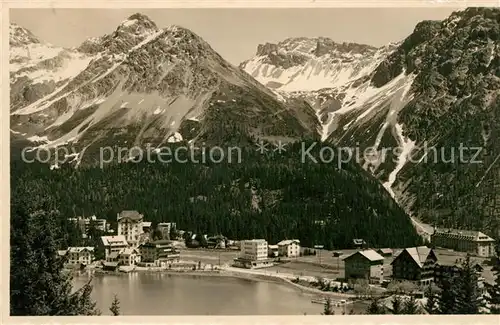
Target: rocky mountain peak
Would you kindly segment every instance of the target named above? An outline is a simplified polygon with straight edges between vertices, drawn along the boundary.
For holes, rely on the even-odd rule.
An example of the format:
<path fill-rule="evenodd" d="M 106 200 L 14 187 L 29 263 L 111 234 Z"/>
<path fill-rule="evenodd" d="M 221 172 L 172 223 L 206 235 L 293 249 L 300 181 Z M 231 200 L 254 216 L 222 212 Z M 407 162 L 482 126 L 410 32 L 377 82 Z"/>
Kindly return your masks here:
<path fill-rule="evenodd" d="M 301 37 L 297 37 L 293 38 L 288 38 L 278 43 L 267 43 L 258 45 L 256 56 L 285 54 L 293 52 L 295 54 L 304 54 L 308 55 L 312 54 L 318 57 L 322 56 L 328 53 L 340 52 L 340 53 L 363 54 L 377 49 L 374 47 L 369 45 L 347 42 L 338 43 L 328 37 L 317 37 L 313 38 Z"/>
<path fill-rule="evenodd" d="M 132 15 L 118 25 L 113 33 L 99 37 L 90 38 L 83 42 L 78 48 L 79 51 L 90 54 L 106 51 L 117 54 L 126 52 L 152 36 L 159 34 L 162 30 L 151 20 L 145 15 L 138 13 Z"/>
<path fill-rule="evenodd" d="M 359 54 L 363 55 L 367 53 L 375 51 L 377 48 L 369 45 L 354 43 L 346 42 L 338 43 L 328 38 L 318 38 L 317 40 L 316 47 L 314 51 L 314 54 L 319 57 L 328 53 L 338 52 L 342 53 Z"/>
<path fill-rule="evenodd" d="M 467 65 L 471 60 L 479 55 L 484 56 L 481 60 L 489 64 L 494 61 L 496 50 L 500 37 L 500 10 L 496 8 L 468 8 L 462 11 L 455 12 L 443 21 L 433 21 L 429 20 L 418 23 L 413 31 L 390 56 L 379 65 L 372 80 L 375 87 L 381 87 L 397 76 L 405 69 L 407 73 L 421 71 L 425 69 L 434 69 L 439 66 L 438 70 L 442 75 L 456 75 L 457 72 L 451 74 L 450 69 L 457 68 L 457 64 Z"/>
<path fill-rule="evenodd" d="M 158 31 L 159 29 L 156 24 L 145 15 L 140 13 L 137 13 L 132 15 L 122 22 L 117 28 L 115 32 L 125 32 L 132 33 L 136 35 L 139 35 Z"/>
<path fill-rule="evenodd" d="M 10 23 L 9 38 L 9 45 L 12 46 L 22 46 L 30 44 L 35 44 L 40 43 L 40 40 L 32 33 L 28 30 L 14 23 Z"/>

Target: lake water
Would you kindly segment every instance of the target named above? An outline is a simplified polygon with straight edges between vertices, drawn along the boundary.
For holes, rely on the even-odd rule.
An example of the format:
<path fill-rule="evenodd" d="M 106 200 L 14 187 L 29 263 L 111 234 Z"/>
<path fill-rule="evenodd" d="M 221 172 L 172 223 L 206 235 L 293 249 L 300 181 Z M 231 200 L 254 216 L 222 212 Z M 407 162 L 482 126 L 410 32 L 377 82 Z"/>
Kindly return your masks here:
<path fill-rule="evenodd" d="M 103 315 L 111 315 L 109 308 L 115 294 L 119 297 L 121 315 L 304 315 L 320 315 L 323 310 L 322 304 L 313 304 L 310 300 L 314 297 L 289 286 L 272 282 L 254 281 L 245 279 L 213 276 L 180 275 L 160 273 L 131 273 L 115 275 L 95 275 L 93 279 L 93 296 Z M 90 275 L 85 275 L 74 276 L 75 288 L 79 288 L 89 279 Z"/>

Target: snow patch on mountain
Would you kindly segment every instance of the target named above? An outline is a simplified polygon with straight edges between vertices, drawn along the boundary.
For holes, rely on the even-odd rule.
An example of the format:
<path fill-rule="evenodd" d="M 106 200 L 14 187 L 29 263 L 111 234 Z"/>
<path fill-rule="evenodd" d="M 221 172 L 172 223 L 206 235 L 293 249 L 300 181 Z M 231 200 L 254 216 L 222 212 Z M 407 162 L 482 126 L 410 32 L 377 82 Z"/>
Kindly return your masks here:
<path fill-rule="evenodd" d="M 411 153 L 415 146 L 415 142 L 403 136 L 402 126 L 400 124 L 396 124 L 395 129 L 396 129 L 397 137 L 399 143 L 400 153 L 397 160 L 397 164 L 395 169 L 389 174 L 389 179 L 383 185 L 391 195 L 394 198 L 396 198 L 395 194 L 392 188 L 393 185 L 399 172 L 404 166 L 408 160 Z"/>
<path fill-rule="evenodd" d="M 324 88 L 332 88 L 344 86 L 348 83 L 370 74 L 396 46 L 392 44 L 378 49 L 365 45 L 353 44 L 338 44 L 329 39 L 321 38 L 315 39 L 299 38 L 286 40 L 277 44 L 268 44 L 259 47 L 257 55 L 253 58 L 242 63 L 240 67 L 260 82 L 270 88 L 285 92 L 304 91 L 312 91 Z M 262 50 L 267 46 L 271 50 Z"/>

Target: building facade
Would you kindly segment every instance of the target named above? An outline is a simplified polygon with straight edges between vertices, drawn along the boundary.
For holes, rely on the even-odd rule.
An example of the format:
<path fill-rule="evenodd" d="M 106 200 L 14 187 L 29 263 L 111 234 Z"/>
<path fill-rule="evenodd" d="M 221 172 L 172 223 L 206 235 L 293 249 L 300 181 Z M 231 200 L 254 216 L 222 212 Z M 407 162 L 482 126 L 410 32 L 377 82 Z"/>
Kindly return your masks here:
<path fill-rule="evenodd" d="M 162 238 L 165 239 L 175 240 L 177 238 L 170 238 L 170 234 L 172 230 L 172 229 L 176 229 L 176 223 L 170 222 L 162 222 L 157 225 L 157 229 L 162 233 Z"/>
<path fill-rule="evenodd" d="M 259 268 L 272 266 L 273 264 L 272 260 L 268 258 L 269 251 L 268 250 L 268 244 L 266 240 L 262 239 L 254 239 L 250 240 L 245 240 L 240 242 L 241 248 L 241 252 L 240 256 L 234 260 L 234 265 L 238 267 L 249 268 Z"/>
<path fill-rule="evenodd" d="M 105 253 L 106 262 L 107 261 L 111 260 L 109 259 L 113 259 L 116 257 L 111 257 L 112 254 L 119 254 L 119 252 L 128 247 L 129 247 L 128 243 L 125 238 L 124 236 L 103 236 L 102 235 L 101 240 Z"/>
<path fill-rule="evenodd" d="M 479 231 L 470 231 L 454 229 L 446 229 L 442 228 L 436 230 L 431 236 L 431 242 L 433 246 L 451 249 L 457 251 L 470 253 L 470 254 L 482 257 L 490 257 L 495 255 L 495 240 Z"/>
<path fill-rule="evenodd" d="M 97 218 L 95 215 L 88 218 L 82 217 L 80 216 L 72 218 L 68 218 L 68 221 L 75 223 L 80 229 L 81 233 L 85 235 L 88 231 L 90 227 L 91 223 L 93 223 L 97 229 L 103 232 L 105 232 L 109 231 L 109 225 L 106 220 L 107 219 L 101 219 Z"/>
<path fill-rule="evenodd" d="M 118 259 L 119 265 L 127 266 L 131 266 L 136 265 L 141 262 L 141 255 L 138 249 L 134 248 L 126 248 L 121 251 L 120 251 L 118 255 Z"/>
<path fill-rule="evenodd" d="M 271 257 L 278 257 L 279 255 L 279 249 L 278 245 L 268 245 L 268 256 Z"/>
<path fill-rule="evenodd" d="M 69 247 L 67 251 L 68 261 L 67 263 L 73 265 L 90 265 L 94 259 L 94 247 Z"/>
<path fill-rule="evenodd" d="M 393 256 L 393 250 L 389 248 L 380 248 L 382 249 L 378 249 L 377 252 L 379 254 L 385 258 L 388 257 L 386 258 Z"/>
<path fill-rule="evenodd" d="M 392 277 L 396 280 L 404 280 L 412 282 L 418 285 L 428 285 L 434 281 L 434 277 L 435 267 L 437 263 L 437 257 L 433 250 L 425 246 L 418 246 L 420 247 L 405 248 L 392 262 Z"/>
<path fill-rule="evenodd" d="M 382 283 L 384 278 L 384 257 L 372 250 L 366 250 L 362 251 L 359 251 L 351 255 L 344 258 L 345 268 L 345 276 L 346 280 L 355 279 L 365 279 L 369 281 L 369 283 L 376 284 Z"/>
<path fill-rule="evenodd" d="M 241 246 L 241 258 L 256 261 L 260 260 L 264 260 L 268 258 L 268 244 L 266 240 L 262 239 L 255 239 L 251 240 L 246 240 L 242 241 Z"/>
<path fill-rule="evenodd" d="M 143 215 L 136 211 L 123 211 L 117 215 L 118 229 L 118 236 L 124 236 L 128 243 L 132 246 L 137 246 L 139 243 L 140 235 L 144 233 L 143 228 Z"/>
<path fill-rule="evenodd" d="M 148 263 L 153 263 L 157 266 L 163 266 L 174 263 L 180 261 L 180 254 L 171 243 L 170 241 L 164 240 L 160 240 L 152 242 L 146 243 L 139 246 L 139 250 L 141 257 L 141 262 Z"/>
<path fill-rule="evenodd" d="M 281 241 L 277 244 L 278 246 L 278 255 L 291 258 L 298 257 L 300 256 L 300 241 L 296 239 L 294 240 L 285 240 Z"/>

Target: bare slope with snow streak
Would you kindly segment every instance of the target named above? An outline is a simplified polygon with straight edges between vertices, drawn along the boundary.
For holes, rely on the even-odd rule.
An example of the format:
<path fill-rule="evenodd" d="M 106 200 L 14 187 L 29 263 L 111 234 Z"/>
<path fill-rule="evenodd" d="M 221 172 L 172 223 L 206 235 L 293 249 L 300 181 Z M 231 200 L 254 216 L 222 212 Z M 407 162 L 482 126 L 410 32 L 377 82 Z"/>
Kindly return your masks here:
<path fill-rule="evenodd" d="M 242 63 L 240 67 L 246 71 L 260 82 L 273 89 L 285 92 L 302 91 L 313 91 L 325 88 L 332 88 L 345 86 L 349 82 L 357 80 L 370 74 L 385 57 L 393 47 L 393 45 L 379 49 L 366 45 L 351 43 L 338 44 L 327 38 L 291 38 L 277 44 L 268 43 L 259 46 L 255 57 Z"/>
<path fill-rule="evenodd" d="M 92 162 L 100 146 L 108 145 L 128 147 L 150 145 L 154 146 L 183 140 L 192 140 L 220 145 L 226 142 L 248 139 L 252 137 L 288 137 L 295 138 L 315 133 L 314 116 L 311 108 L 304 102 L 292 101 L 286 106 L 269 90 L 242 71 L 229 64 L 203 40 L 189 30 L 176 26 L 160 29 L 144 15 L 136 14 L 120 24 L 114 33 L 85 41 L 81 46 L 69 51 L 73 54 L 60 69 L 64 77 L 52 81 L 51 87 L 27 99 L 14 101 L 11 116 L 11 132 L 37 142 L 42 146 L 51 148 L 63 145 L 71 145 L 79 154 L 75 159 L 80 162 L 83 152 Z M 81 57 L 86 58 L 85 67 L 80 71 L 75 68 L 70 75 L 65 68 L 76 64 Z M 10 97 L 23 97 L 23 90 L 14 87 Z M 46 78 L 50 76 L 46 71 L 34 69 L 32 73 Z M 297 117 L 311 113 L 310 125 Z M 30 76 L 30 86 L 40 84 L 40 80 Z M 30 65 L 32 61 L 28 60 L 23 64 Z M 11 82 L 16 83 L 14 76 Z"/>
<path fill-rule="evenodd" d="M 378 87 L 373 84 L 372 79 L 376 70 L 387 57 L 397 49 L 400 44 L 391 44 L 378 48 L 365 45 L 349 43 L 338 44 L 327 38 L 291 38 L 277 44 L 259 45 L 256 57 L 242 63 L 240 67 L 264 84 L 286 98 L 303 98 L 316 110 L 317 118 L 321 124 L 320 135 L 322 140 L 331 141 L 339 145 L 349 147 L 358 147 L 361 152 L 368 147 L 376 148 L 367 162 L 361 154 L 358 162 L 375 174 L 383 173 L 386 179 L 391 176 L 384 184 L 392 195 L 390 188 L 394 182 L 394 178 L 406 162 L 406 157 L 410 152 L 409 141 L 400 135 L 401 125 L 397 124 L 397 114 L 408 102 L 412 94 L 408 93 L 415 76 L 401 74 L 383 86 Z M 396 158 L 392 152 L 387 153 L 388 157 L 383 157 L 382 148 L 379 148 L 383 138 L 390 138 L 389 142 L 408 147 Z M 390 160 L 384 170 L 378 169 L 385 159 Z"/>
<path fill-rule="evenodd" d="M 381 180 L 383 184 L 412 217 L 428 222 L 449 227 L 485 229 L 495 236 L 500 235 L 500 144 L 497 140 L 500 133 L 500 51 L 500 8 L 467 8 L 442 21 L 423 21 L 416 25 L 414 32 L 397 45 L 379 49 L 368 48 L 366 57 L 354 50 L 342 54 L 350 57 L 349 69 L 344 61 L 334 63 L 330 58 L 337 50 L 330 50 L 331 54 L 315 55 L 314 40 L 297 39 L 303 47 L 291 47 L 288 40 L 276 45 L 259 46 L 257 56 L 241 65 L 248 73 L 284 96 L 305 98 L 315 109 L 322 126 L 322 139 L 344 147 L 356 147 L 361 153 L 359 162 Z M 479 156 L 469 149 L 461 159 L 467 161 L 473 158 L 482 163 L 458 163 L 460 146 L 467 148 L 481 148 Z M 365 158 L 362 153 L 367 148 L 372 149 Z M 370 71 L 354 67 L 375 67 Z M 350 71 L 333 75 L 330 71 Z M 325 66 L 319 69 L 319 61 L 325 62 Z M 363 71 L 363 76 L 352 72 Z M 454 156 L 454 163 L 447 163 Z"/>

